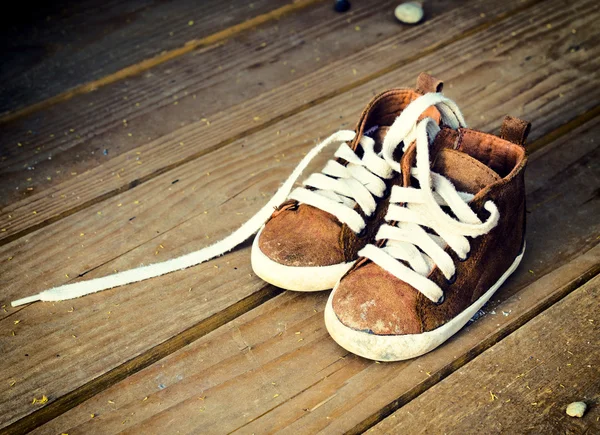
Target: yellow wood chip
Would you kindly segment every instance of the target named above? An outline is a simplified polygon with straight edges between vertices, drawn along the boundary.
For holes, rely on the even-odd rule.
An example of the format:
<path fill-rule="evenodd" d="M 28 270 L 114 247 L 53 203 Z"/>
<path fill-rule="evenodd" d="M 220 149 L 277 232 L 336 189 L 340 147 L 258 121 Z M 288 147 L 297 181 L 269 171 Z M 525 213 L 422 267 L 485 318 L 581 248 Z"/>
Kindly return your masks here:
<path fill-rule="evenodd" d="M 48 402 L 48 400 L 47 396 L 43 395 L 42 398 L 38 399 L 34 397 L 32 403 L 33 405 L 38 404 L 44 404 Z"/>

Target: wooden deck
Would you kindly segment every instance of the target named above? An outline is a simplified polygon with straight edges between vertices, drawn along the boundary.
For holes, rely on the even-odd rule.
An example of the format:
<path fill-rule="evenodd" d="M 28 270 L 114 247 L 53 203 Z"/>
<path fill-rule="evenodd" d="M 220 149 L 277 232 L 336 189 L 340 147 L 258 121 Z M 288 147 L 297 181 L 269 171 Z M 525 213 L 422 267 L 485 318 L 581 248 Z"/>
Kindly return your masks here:
<path fill-rule="evenodd" d="M 361 433 L 600 433 L 600 53 L 600 6 L 596 0 L 426 1 L 427 21 L 417 26 L 402 26 L 392 18 L 395 1 L 355 0 L 350 13 L 334 14 L 331 0 L 218 0 L 155 2 L 148 0 L 87 0 L 74 4 L 64 1 L 3 27 L 0 99 L 0 373 L 0 433 L 72 434 L 107 433 Z M 262 206 L 314 142 L 345 126 L 352 128 L 362 108 L 374 93 L 395 86 L 412 86 L 420 70 L 445 79 L 445 94 L 459 103 L 471 128 L 497 132 L 506 113 L 532 121 L 527 174 L 528 250 L 521 266 L 485 308 L 483 315 L 434 352 L 417 359 L 393 364 L 375 363 L 347 353 L 329 338 L 322 319 L 327 293 L 303 294 L 281 291 L 252 275 L 249 242 L 230 254 L 189 270 L 70 301 L 11 308 L 9 302 L 53 286 L 171 258 L 201 248 L 231 232 Z M 566 416 L 565 405 L 581 399 L 590 406 L 583 419 Z M 324 155 L 312 167 L 317 170 L 329 156 Z"/>

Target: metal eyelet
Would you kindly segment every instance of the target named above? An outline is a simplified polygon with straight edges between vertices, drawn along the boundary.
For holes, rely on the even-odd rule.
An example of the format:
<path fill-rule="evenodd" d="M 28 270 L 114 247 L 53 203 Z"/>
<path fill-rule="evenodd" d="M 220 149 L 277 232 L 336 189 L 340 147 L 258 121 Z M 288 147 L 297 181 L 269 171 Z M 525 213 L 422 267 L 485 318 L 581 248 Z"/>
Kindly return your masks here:
<path fill-rule="evenodd" d="M 386 183 L 386 187 L 380 199 L 384 199 L 389 197 L 391 193 L 391 184 Z"/>
<path fill-rule="evenodd" d="M 449 279 L 446 280 L 446 282 L 449 286 L 450 285 L 454 284 L 457 278 L 457 273 L 455 272 L 453 276 Z"/>
<path fill-rule="evenodd" d="M 464 259 L 459 258 L 457 259 L 461 262 L 464 262 L 468 260 L 470 258 L 471 252 L 468 252 Z"/>
<path fill-rule="evenodd" d="M 433 303 L 436 305 L 441 305 L 445 300 L 445 294 L 444 294 L 438 299 L 439 300 Z"/>

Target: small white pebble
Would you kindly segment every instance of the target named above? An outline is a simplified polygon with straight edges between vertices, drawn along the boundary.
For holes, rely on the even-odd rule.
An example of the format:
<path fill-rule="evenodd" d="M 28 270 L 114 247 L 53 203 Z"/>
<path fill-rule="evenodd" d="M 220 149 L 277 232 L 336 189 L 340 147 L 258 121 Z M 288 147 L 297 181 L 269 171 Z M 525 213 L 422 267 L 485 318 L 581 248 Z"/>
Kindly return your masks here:
<path fill-rule="evenodd" d="M 394 12 L 395 16 L 400 22 L 408 24 L 414 24 L 419 22 L 423 18 L 424 14 L 423 8 L 421 3 L 415 1 L 403 3 L 397 6 Z"/>
<path fill-rule="evenodd" d="M 566 411 L 567 415 L 571 416 L 572 417 L 577 417 L 582 418 L 587 408 L 587 406 L 585 402 L 574 402 L 572 403 L 571 403 L 567 406 Z"/>

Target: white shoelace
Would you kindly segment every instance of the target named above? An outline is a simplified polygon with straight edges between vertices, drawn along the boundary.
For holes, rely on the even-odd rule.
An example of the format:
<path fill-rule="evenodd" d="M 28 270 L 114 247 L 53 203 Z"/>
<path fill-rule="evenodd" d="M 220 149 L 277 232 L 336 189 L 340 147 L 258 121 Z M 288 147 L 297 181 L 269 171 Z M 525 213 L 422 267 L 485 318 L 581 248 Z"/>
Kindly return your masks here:
<path fill-rule="evenodd" d="M 335 160 L 329 160 L 321 173 L 313 173 L 302 183 L 317 190 L 297 188 L 290 194 L 289 198 L 315 207 L 328 212 L 335 216 L 343 223 L 347 224 L 354 232 L 358 233 L 362 231 L 366 224 L 363 218 L 354 208 L 357 203 L 366 216 L 371 216 L 376 210 L 377 202 L 374 197 L 380 198 L 385 194 L 386 184 L 383 180 L 393 177 L 393 171 L 386 161 L 374 152 L 375 141 L 367 136 L 361 136 L 360 143 L 363 150 L 363 155 L 360 159 L 355 152 L 344 142 L 336 152 L 334 156 L 345 160 L 349 163 L 345 166 Z M 354 131 L 342 131 L 347 141 L 353 140 L 355 135 Z"/>
<path fill-rule="evenodd" d="M 385 190 L 385 179 L 392 177 L 395 171 L 400 173 L 400 166 L 392 158 L 395 148 L 404 141 L 404 150 L 417 136 L 417 120 L 428 107 L 435 106 L 442 115 L 442 121 L 452 129 L 466 125 L 455 103 L 438 93 L 430 93 L 422 96 L 411 102 L 391 126 L 384 140 L 381 156 L 374 152 L 374 140 L 364 135 L 360 140 L 363 151 L 362 159 L 345 143 L 354 139 L 356 133 L 348 130 L 338 131 L 312 149 L 301 161 L 281 187 L 263 208 L 233 233 L 213 245 L 168 261 L 144 266 L 104 277 L 59 286 L 12 302 L 13 307 L 37 301 L 62 301 L 152 278 L 200 264 L 230 251 L 257 232 L 273 212 L 274 208 L 284 201 L 302 172 L 321 151 L 333 143 L 343 143 L 335 155 L 349 163 L 345 166 L 333 160 L 329 161 L 321 173 L 310 176 L 303 184 L 316 190 L 297 188 L 288 197 L 331 213 L 358 234 L 365 226 L 364 220 L 354 208 L 357 203 L 365 215 L 369 216 L 375 211 L 376 203 L 375 197 L 381 198 Z M 437 124 L 431 121 L 439 131 Z"/>
<path fill-rule="evenodd" d="M 376 240 L 386 240 L 385 246 L 381 247 L 370 244 L 357 253 L 369 259 L 393 275 L 412 286 L 432 301 L 438 303 L 443 301 L 444 293 L 438 285 L 427 277 L 436 265 L 448 281 L 455 279 L 456 268 L 451 256 L 445 250 L 446 246 L 450 247 L 462 261 L 466 259 L 471 248 L 467 237 L 475 237 L 485 234 L 497 225 L 500 213 L 493 201 L 487 201 L 483 206 L 490 214 L 486 221 L 482 222 L 468 204 L 474 195 L 458 191 L 448 179 L 431 171 L 429 155 L 429 139 L 437 134 L 439 127 L 430 117 L 418 122 L 416 134 L 416 167 L 411 169 L 411 175 L 419 181 L 419 188 L 393 186 L 389 206 L 385 219 L 396 224 L 383 224 L 376 235 Z M 450 217 L 441 207 L 446 205 L 457 218 Z M 428 233 L 424 228 L 432 229 L 436 234 Z"/>
<path fill-rule="evenodd" d="M 386 185 L 383 179 L 389 179 L 401 172 L 400 164 L 393 159 L 394 152 L 400 143 L 404 143 L 404 150 L 415 140 L 417 121 L 428 108 L 434 106 L 439 110 L 443 122 L 452 128 L 466 126 L 462 115 L 455 103 L 438 93 L 430 93 L 420 97 L 409 104 L 391 126 L 385 136 L 381 153 L 376 153 L 374 149 L 375 141 L 364 134 L 359 141 L 363 151 L 362 159 L 344 142 L 334 155 L 349 162 L 345 166 L 334 160 L 330 160 L 321 173 L 312 174 L 303 184 L 317 190 L 297 188 L 288 197 L 328 212 L 337 217 L 339 221 L 346 224 L 356 233 L 360 233 L 366 224 L 363 218 L 354 208 L 357 203 L 365 215 L 369 217 L 375 212 L 377 203 L 374 197 L 381 198 L 385 193 Z M 351 131 L 342 131 L 343 140 L 350 141 L 354 139 L 355 133 Z M 431 120 L 437 129 L 435 135 L 439 129 L 435 121 Z"/>

